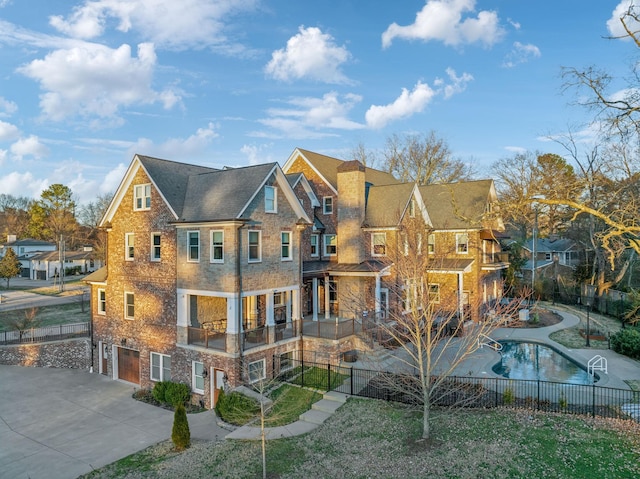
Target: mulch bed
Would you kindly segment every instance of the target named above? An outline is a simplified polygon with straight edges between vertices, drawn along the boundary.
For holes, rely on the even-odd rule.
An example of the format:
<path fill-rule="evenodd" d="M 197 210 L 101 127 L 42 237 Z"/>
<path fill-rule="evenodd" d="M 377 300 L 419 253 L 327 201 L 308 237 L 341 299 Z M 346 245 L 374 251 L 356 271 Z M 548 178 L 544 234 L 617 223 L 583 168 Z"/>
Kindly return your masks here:
<path fill-rule="evenodd" d="M 508 327 L 513 328 L 537 328 L 551 326 L 557 324 L 562 321 L 563 318 L 558 313 L 550 311 L 546 309 L 536 308 L 530 311 L 529 321 L 525 322 L 517 320 L 509 324 Z M 537 322 L 536 319 L 536 314 L 537 316 Z"/>

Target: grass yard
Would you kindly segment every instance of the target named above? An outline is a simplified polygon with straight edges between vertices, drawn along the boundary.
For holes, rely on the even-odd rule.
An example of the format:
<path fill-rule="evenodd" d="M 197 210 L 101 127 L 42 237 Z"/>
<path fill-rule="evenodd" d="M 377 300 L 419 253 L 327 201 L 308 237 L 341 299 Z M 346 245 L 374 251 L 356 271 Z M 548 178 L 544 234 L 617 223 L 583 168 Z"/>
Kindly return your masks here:
<path fill-rule="evenodd" d="M 51 306 L 38 307 L 35 318 L 37 322 L 36 327 L 73 323 L 88 322 L 90 319 L 90 311 L 89 302 L 85 300 L 84 308 L 84 312 L 81 311 L 81 303 L 77 302 Z M 10 331 L 16 329 L 10 324 L 13 318 L 17 318 L 21 319 L 28 310 L 12 310 L 10 311 L 4 311 L 0 313 L 0 331 Z"/>
<path fill-rule="evenodd" d="M 523 410 L 434 410 L 432 422 L 433 435 L 431 441 L 420 441 L 421 421 L 418 415 L 405 407 L 380 401 L 351 399 L 322 426 L 308 434 L 294 438 L 269 441 L 267 445 L 267 477 L 283 479 L 306 477 L 356 479 L 374 477 L 389 479 L 400 478 L 498 478 L 615 479 L 636 478 L 640 476 L 640 425 L 631 421 L 615 421 L 565 415 L 552 415 Z M 218 443 L 196 443 L 184 453 L 173 452 L 170 441 L 166 441 L 90 474 L 86 478 L 169 478 L 180 477 L 261 478 L 260 442 L 222 441 Z"/>

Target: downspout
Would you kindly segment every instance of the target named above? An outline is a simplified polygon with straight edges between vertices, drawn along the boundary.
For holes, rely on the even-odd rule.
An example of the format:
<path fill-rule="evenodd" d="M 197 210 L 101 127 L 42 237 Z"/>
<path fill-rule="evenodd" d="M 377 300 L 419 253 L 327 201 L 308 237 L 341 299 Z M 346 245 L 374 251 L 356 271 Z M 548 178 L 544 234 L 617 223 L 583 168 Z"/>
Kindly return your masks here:
<path fill-rule="evenodd" d="M 241 266 L 241 235 L 242 223 L 237 228 L 237 233 L 236 242 L 237 246 L 236 251 L 236 299 L 237 303 L 236 308 L 236 324 L 238 347 L 238 378 L 242 379 L 243 359 L 243 344 L 242 337 L 243 339 L 242 320 L 242 289 Z"/>

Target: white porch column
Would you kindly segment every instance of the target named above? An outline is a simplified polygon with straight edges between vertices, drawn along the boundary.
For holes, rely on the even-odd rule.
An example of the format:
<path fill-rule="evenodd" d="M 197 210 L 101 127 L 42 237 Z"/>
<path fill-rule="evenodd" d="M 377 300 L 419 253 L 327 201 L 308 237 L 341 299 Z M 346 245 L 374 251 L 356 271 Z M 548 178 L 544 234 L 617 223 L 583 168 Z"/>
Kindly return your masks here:
<path fill-rule="evenodd" d="M 318 280 L 315 276 L 312 280 L 312 315 L 313 313 L 312 319 L 316 322 L 318 319 L 318 305 L 319 307 L 318 299 L 319 291 L 318 284 Z"/>
<path fill-rule="evenodd" d="M 241 323 L 238 319 L 240 313 L 238 305 L 239 303 L 237 295 L 227 298 L 227 325 L 226 334 L 239 334 L 242 328 Z"/>
<path fill-rule="evenodd" d="M 330 284 L 329 275 L 325 276 L 325 289 L 324 287 L 325 295 L 325 299 L 324 297 L 325 305 L 325 319 L 330 319 Z"/>
<path fill-rule="evenodd" d="M 188 300 L 189 296 L 185 293 L 178 291 L 177 298 L 177 326 L 184 327 L 188 327 L 190 322 L 189 320 L 188 305 L 189 305 Z"/>
<path fill-rule="evenodd" d="M 265 295 L 266 297 L 266 326 L 275 326 L 274 313 L 274 292 L 270 292 Z"/>
<path fill-rule="evenodd" d="M 465 319 L 463 315 L 464 314 L 463 293 L 463 273 L 458 273 L 458 307 L 459 317 L 462 321 L 463 320 Z"/>
<path fill-rule="evenodd" d="M 381 310 L 381 279 L 379 274 L 375 274 L 375 317 L 376 321 L 379 318 Z"/>
<path fill-rule="evenodd" d="M 297 320 L 301 318 L 301 310 L 300 289 L 296 288 L 290 291 L 290 300 L 287 301 L 287 322 L 290 322 L 292 320 Z"/>

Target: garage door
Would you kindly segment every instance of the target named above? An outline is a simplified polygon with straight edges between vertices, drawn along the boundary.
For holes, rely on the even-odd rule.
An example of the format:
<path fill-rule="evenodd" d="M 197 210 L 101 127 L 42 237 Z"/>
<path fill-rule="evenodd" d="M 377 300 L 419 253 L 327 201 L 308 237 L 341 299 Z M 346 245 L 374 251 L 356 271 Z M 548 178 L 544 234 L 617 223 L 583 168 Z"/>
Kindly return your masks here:
<path fill-rule="evenodd" d="M 118 348 L 118 378 L 130 382 L 137 384 L 140 384 L 140 376 L 139 372 L 140 370 L 139 351 L 123 348 Z"/>

